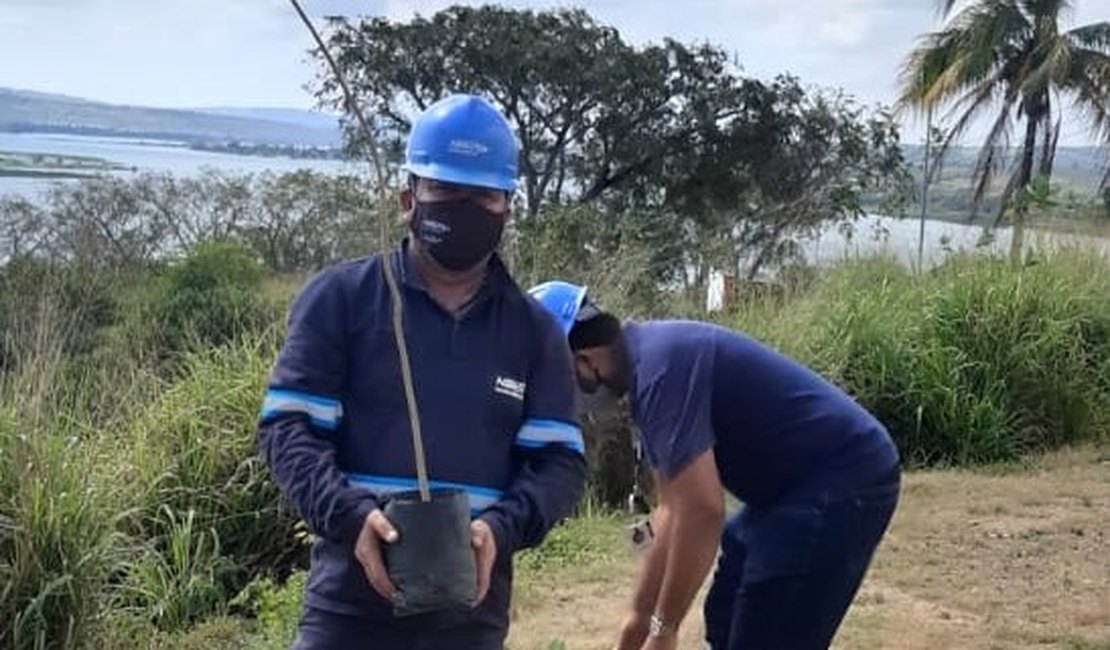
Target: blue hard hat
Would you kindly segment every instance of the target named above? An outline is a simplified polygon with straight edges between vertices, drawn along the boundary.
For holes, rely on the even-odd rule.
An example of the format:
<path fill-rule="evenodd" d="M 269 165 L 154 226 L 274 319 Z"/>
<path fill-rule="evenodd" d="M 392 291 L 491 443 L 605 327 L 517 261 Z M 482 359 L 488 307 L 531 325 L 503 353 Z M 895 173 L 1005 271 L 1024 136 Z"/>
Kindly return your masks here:
<path fill-rule="evenodd" d="M 534 298 L 553 315 L 565 335 L 569 335 L 570 331 L 575 323 L 586 297 L 586 287 L 577 285 L 562 281 L 548 281 L 535 286 L 529 289 L 528 293 Z"/>
<path fill-rule="evenodd" d="M 406 150 L 405 170 L 417 176 L 456 184 L 498 189 L 513 193 L 517 188 L 519 146 L 509 122 L 493 104 L 483 98 L 472 95 L 455 94 L 435 102 L 416 118 L 409 135 Z"/>

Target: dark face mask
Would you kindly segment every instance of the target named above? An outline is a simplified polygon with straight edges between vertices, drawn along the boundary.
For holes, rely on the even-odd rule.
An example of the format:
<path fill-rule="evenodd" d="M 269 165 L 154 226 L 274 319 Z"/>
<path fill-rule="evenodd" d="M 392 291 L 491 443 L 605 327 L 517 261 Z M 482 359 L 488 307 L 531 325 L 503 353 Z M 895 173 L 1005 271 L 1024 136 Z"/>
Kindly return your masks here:
<path fill-rule="evenodd" d="M 415 204 L 411 228 L 414 235 L 437 263 L 450 271 L 464 271 L 474 267 L 495 250 L 500 241 L 504 223 L 502 215 L 488 210 L 467 198 L 432 202 L 419 202 Z"/>
<path fill-rule="evenodd" d="M 580 416 L 594 424 L 603 424 L 614 421 L 620 418 L 623 412 L 623 400 L 607 384 L 601 384 L 591 392 L 582 391 L 580 387 L 575 396 L 576 410 Z"/>

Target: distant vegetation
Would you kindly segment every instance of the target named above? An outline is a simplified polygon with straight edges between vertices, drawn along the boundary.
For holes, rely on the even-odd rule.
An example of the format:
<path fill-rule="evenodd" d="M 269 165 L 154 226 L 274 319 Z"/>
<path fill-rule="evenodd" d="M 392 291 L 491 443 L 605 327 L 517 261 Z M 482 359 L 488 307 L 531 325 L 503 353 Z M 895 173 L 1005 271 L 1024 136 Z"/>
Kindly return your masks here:
<path fill-rule="evenodd" d="M 194 143 L 188 146 L 195 150 L 239 155 L 284 157 L 296 159 L 342 159 L 346 157 L 342 149 L 334 147 L 281 146 L 277 145 L 251 145 L 232 142 L 223 144 L 214 144 Z"/>
<path fill-rule="evenodd" d="M 929 186 L 928 217 L 935 219 L 993 226 L 1000 202 L 1004 180 L 991 183 L 981 200 L 976 211 L 973 185 L 974 169 L 979 152 L 975 147 L 951 147 L 948 151 L 943 166 Z M 1110 223 L 1110 196 L 1100 191 L 1100 184 L 1107 165 L 1107 151 L 1096 147 L 1059 147 L 1056 152 L 1051 184 L 1057 200 L 1052 213 L 1059 218 L 1104 220 Z M 904 145 L 905 155 L 915 177 L 915 197 L 919 200 L 924 153 L 922 145 Z"/>
<path fill-rule="evenodd" d="M 0 151 L 0 177 L 32 177 L 36 178 L 73 179 L 85 178 L 97 173 L 123 170 L 127 168 L 99 157 L 33 153 L 13 151 Z"/>

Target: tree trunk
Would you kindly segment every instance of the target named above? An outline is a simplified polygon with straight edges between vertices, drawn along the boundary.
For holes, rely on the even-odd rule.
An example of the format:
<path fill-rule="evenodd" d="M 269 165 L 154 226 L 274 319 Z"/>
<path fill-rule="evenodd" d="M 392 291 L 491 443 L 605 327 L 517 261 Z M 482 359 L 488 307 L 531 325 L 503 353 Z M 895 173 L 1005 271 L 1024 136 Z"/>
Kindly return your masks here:
<path fill-rule="evenodd" d="M 1044 177 L 1046 181 L 1050 179 L 1053 172 L 1054 158 L 1061 127 L 1061 122 L 1058 118 L 1054 127 L 1051 122 L 1046 120 L 1046 128 L 1044 132 L 1043 146 L 1039 169 L 1039 174 Z"/>
<path fill-rule="evenodd" d="M 1027 115 L 1026 129 L 1018 180 L 1016 187 L 1019 192 L 1025 190 L 1031 182 L 1036 144 L 1037 127 L 1039 123 L 1039 117 L 1032 115 Z M 1020 200 L 1013 213 L 1010 253 L 1010 261 L 1016 268 L 1021 264 L 1024 241 L 1025 225 L 1028 208 L 1026 200 Z"/>
<path fill-rule="evenodd" d="M 918 268 L 918 273 L 924 272 L 923 256 L 928 205 L 928 197 L 930 166 L 932 122 L 932 105 L 927 109 L 926 126 L 926 132 L 922 179 L 922 196 L 921 211 L 919 223 L 919 236 L 917 256 Z"/>

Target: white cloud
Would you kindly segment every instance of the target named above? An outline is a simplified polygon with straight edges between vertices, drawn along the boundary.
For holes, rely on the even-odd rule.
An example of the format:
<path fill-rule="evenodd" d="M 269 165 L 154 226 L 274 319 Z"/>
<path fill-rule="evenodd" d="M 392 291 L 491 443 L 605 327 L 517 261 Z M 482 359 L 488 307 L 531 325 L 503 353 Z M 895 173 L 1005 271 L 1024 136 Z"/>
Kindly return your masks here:
<path fill-rule="evenodd" d="M 861 6 L 861 2 L 829 2 L 826 7 L 837 9 L 820 22 L 820 35 L 829 45 L 851 47 L 859 45 L 868 37 L 873 23 L 873 15 Z"/>
<path fill-rule="evenodd" d="M 65 93 L 112 101 L 168 106 L 227 105 L 276 105 L 310 107 L 313 99 L 302 89 L 317 71 L 305 54 L 313 43 L 287 0 L 0 0 L 0 84 Z M 746 73 L 765 79 L 789 71 L 811 85 L 840 86 L 866 103 L 891 102 L 896 94 L 896 71 L 919 34 L 941 26 L 933 0 L 794 0 L 786 3 L 761 0 L 596 0 L 580 3 L 599 21 L 618 28 L 625 39 L 640 44 L 669 36 L 685 41 L 710 41 L 736 54 Z M 459 0 L 301 0 L 318 25 L 325 14 L 382 15 L 405 20 L 417 11 L 426 16 Z M 1073 20 L 1086 23 L 1110 17 L 1110 0 L 1079 0 Z M 507 0 L 500 3 L 511 7 L 548 8 L 570 4 L 562 0 Z M 460 0 L 472 6 L 487 0 Z"/>

